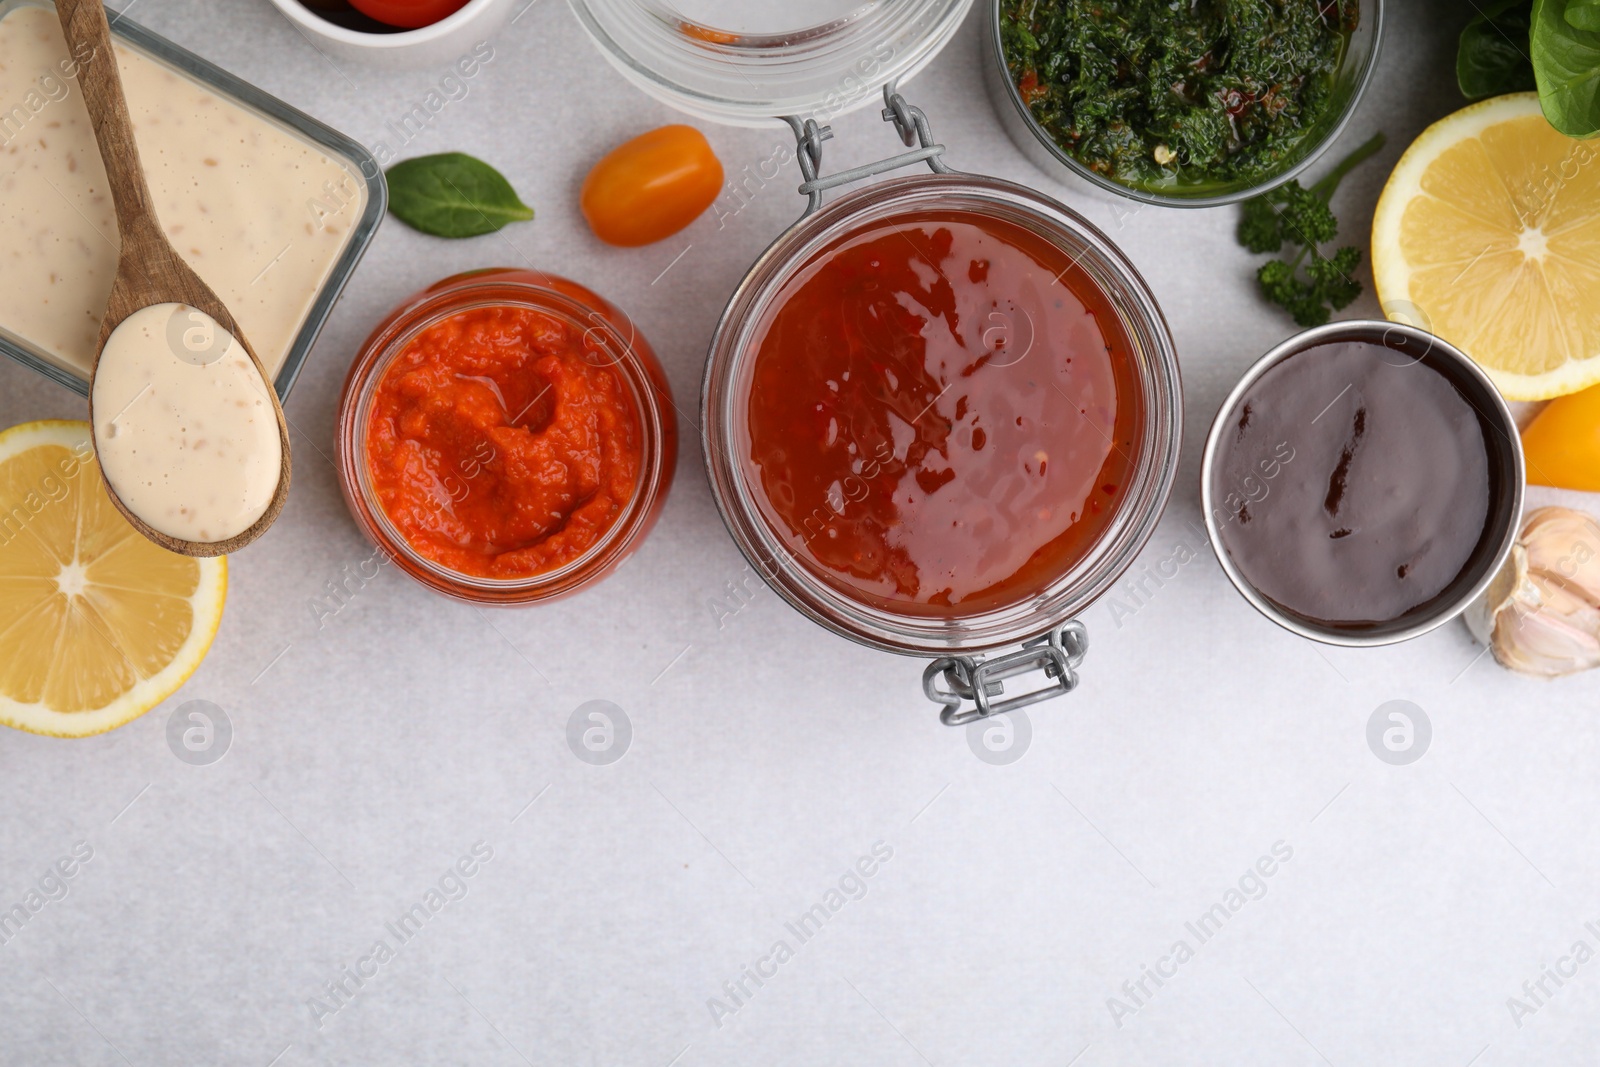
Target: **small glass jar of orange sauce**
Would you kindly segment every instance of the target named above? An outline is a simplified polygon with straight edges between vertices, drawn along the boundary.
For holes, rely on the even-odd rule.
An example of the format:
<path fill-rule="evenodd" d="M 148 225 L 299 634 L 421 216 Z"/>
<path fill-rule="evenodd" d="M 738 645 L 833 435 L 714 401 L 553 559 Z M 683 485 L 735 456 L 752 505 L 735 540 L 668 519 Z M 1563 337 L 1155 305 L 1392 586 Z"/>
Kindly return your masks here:
<path fill-rule="evenodd" d="M 658 518 L 674 473 L 677 443 L 675 411 L 664 374 L 651 348 L 624 313 L 589 289 L 552 274 L 508 268 L 470 272 L 445 279 L 405 300 L 372 332 L 351 368 L 341 396 L 336 438 L 342 487 L 350 511 L 363 532 L 410 576 L 449 597 L 480 604 L 530 604 L 570 594 L 607 576 L 635 550 Z"/>

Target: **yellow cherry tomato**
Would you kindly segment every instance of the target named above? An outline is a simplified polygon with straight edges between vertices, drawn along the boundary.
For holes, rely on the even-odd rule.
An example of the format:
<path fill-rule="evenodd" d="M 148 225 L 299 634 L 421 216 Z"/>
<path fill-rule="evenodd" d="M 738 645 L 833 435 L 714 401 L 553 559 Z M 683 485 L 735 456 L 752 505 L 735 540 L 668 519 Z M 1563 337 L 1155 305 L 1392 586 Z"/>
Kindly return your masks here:
<path fill-rule="evenodd" d="M 631 247 L 654 243 L 685 228 L 714 201 L 723 188 L 723 168 L 706 139 L 697 129 L 683 125 L 669 125 L 647 132 L 615 148 L 592 168 L 581 189 L 581 211 L 596 235 L 609 244 Z"/>
<path fill-rule="evenodd" d="M 1522 434 L 1527 464 L 1527 477 L 1531 483 L 1567 489 L 1600 492 L 1600 385 L 1558 398 L 1545 407 Z"/>

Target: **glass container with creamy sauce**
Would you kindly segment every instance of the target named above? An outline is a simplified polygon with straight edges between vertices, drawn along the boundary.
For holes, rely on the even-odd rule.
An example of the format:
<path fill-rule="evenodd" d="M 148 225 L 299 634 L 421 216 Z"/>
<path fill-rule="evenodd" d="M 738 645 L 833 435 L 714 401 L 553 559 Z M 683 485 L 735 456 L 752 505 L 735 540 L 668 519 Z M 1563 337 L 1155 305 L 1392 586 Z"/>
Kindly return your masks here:
<path fill-rule="evenodd" d="M 586 287 L 560 277 L 530 270 L 503 268 L 476 271 L 444 279 L 403 302 L 372 332 L 353 364 L 341 395 L 335 437 L 341 486 L 353 518 L 384 555 L 421 584 L 455 599 L 486 605 L 527 605 L 566 596 L 606 578 L 638 548 L 660 514 L 675 471 L 677 439 L 675 410 L 665 375 L 651 347 L 626 314 Z M 593 501 L 556 486 L 562 512 L 553 525 L 518 504 L 516 514 L 503 514 L 525 486 L 517 476 L 547 466 L 564 472 L 616 438 L 598 439 L 590 428 L 562 421 L 593 416 L 582 382 L 615 384 L 620 394 L 610 397 L 628 440 L 629 464 L 620 489 L 608 484 L 613 506 L 586 530 L 580 547 L 546 563 L 536 560 L 512 574 L 494 554 L 520 562 L 571 535 Z M 504 332 L 487 340 L 509 359 L 497 376 L 444 372 L 438 397 L 419 396 L 402 381 L 407 359 L 430 339 L 459 342 L 463 324 L 485 315 L 527 319 L 532 345 Z M 374 441 L 390 442 L 399 423 L 412 433 L 402 487 L 428 499 L 422 514 L 396 506 L 395 479 L 375 462 Z M 578 352 L 577 364 L 542 374 L 537 364 L 541 341 Z M 452 540 L 465 541 L 486 515 L 497 543 L 474 556 L 455 552 Z M 418 404 L 397 413 L 394 397 L 408 390 Z"/>
<path fill-rule="evenodd" d="M 951 172 L 924 116 L 895 90 L 947 41 L 971 0 L 847 3 L 824 22 L 796 28 L 791 5 L 696 3 L 671 7 L 649 0 L 570 0 L 608 59 L 644 90 L 686 111 L 726 122 L 786 121 L 796 136 L 806 212 L 762 254 L 733 294 L 713 336 L 702 391 L 702 426 L 712 494 L 731 534 L 754 568 L 797 610 L 838 634 L 878 649 L 930 659 L 923 690 L 953 726 L 1046 700 L 1075 688 L 1088 642 L 1077 616 L 1113 585 L 1151 535 L 1172 487 L 1181 439 L 1181 390 L 1174 344 L 1154 297 L 1127 257 L 1079 214 L 1036 191 L 988 176 Z M 881 98 L 907 152 L 836 174 L 821 173 L 830 117 Z M 861 179 L 923 164 L 931 172 L 887 178 L 823 203 L 829 190 Z"/>
<path fill-rule="evenodd" d="M 281 399 L 286 396 L 333 305 L 380 224 L 388 198 L 380 166 L 363 146 L 124 17 L 112 24 L 119 67 L 157 212 L 172 244 L 223 299 L 254 347 Z M 11 240 L 0 254 L 0 352 L 85 395 L 101 318 L 115 272 L 120 241 L 102 165 L 76 79 L 78 64 L 101 58 L 69 56 L 54 10 L 46 0 L 0 0 L 0 214 Z"/>

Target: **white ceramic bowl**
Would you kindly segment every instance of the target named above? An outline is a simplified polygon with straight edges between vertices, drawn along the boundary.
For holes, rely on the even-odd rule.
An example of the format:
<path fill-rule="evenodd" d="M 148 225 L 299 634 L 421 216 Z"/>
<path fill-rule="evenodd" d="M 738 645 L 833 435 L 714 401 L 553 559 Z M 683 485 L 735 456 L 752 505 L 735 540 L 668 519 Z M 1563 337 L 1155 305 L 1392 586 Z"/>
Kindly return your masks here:
<path fill-rule="evenodd" d="M 405 68 L 452 61 L 471 51 L 474 45 L 491 37 L 521 5 L 531 0 L 469 0 L 462 8 L 436 23 L 422 28 L 391 33 L 369 33 L 343 27 L 325 19 L 297 0 L 271 0 L 272 4 L 316 47 L 332 57 L 392 68 Z"/>

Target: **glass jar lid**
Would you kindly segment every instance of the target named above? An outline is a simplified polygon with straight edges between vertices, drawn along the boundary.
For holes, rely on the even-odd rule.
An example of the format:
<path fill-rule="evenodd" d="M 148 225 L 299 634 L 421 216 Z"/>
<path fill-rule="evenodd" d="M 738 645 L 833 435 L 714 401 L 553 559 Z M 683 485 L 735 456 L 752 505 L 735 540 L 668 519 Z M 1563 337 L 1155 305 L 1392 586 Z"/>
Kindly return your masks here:
<path fill-rule="evenodd" d="M 790 0 L 569 0 L 571 7 L 602 53 L 625 77 L 654 98 L 699 117 L 726 124 L 764 126 L 780 115 L 812 118 L 821 123 L 876 100 L 879 86 L 911 77 L 937 54 L 958 28 L 973 0 L 809 0 L 799 5 Z"/>

